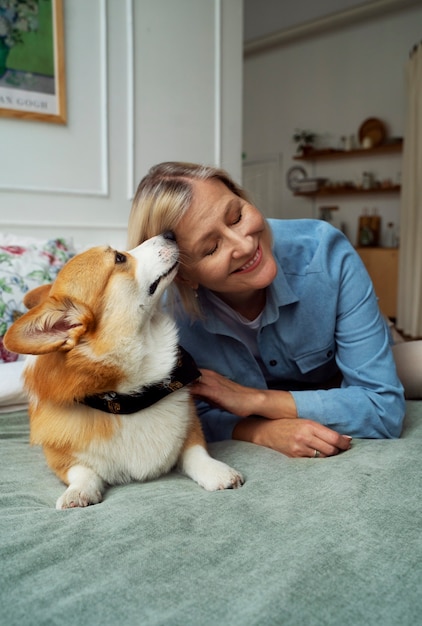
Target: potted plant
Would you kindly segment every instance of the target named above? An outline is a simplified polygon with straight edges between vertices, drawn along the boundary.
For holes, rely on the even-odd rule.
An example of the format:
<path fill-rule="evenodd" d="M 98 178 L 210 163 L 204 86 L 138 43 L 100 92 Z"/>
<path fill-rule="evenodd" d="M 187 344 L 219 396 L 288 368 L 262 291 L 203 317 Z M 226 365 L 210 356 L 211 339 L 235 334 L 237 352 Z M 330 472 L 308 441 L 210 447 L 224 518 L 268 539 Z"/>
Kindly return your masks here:
<path fill-rule="evenodd" d="M 301 152 L 304 156 L 307 152 L 308 153 L 314 149 L 313 145 L 317 135 L 313 132 L 308 130 L 296 129 L 292 139 L 298 144 L 297 146 L 297 152 Z"/>

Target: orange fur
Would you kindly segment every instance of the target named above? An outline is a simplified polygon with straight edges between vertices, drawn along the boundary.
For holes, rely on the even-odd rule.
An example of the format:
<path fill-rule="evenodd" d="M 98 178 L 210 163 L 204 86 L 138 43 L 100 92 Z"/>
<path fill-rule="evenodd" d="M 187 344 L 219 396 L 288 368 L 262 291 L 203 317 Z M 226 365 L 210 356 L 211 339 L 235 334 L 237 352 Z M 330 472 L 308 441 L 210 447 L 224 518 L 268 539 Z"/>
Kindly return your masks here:
<path fill-rule="evenodd" d="M 44 285 L 27 294 L 25 302 L 29 310 L 10 327 L 4 338 L 5 346 L 12 351 L 36 356 L 27 362 L 24 374 L 25 385 L 30 397 L 31 444 L 42 446 L 49 466 L 69 487 L 56 503 L 58 509 L 99 503 L 106 485 L 154 477 L 170 470 L 179 461 L 184 472 L 208 490 L 240 486 L 243 481 L 241 475 L 224 464 L 211 458 L 206 451 L 204 438 L 194 404 L 186 388 L 179 389 L 156 404 L 127 415 L 115 415 L 89 407 L 82 402 L 86 396 L 115 392 L 127 394 L 167 380 L 177 362 L 177 332 L 173 321 L 158 309 L 160 297 L 177 272 L 178 249 L 173 239 L 157 236 L 128 253 L 119 253 L 107 247 L 93 248 L 75 257 L 64 266 L 53 285 Z"/>
<path fill-rule="evenodd" d="M 68 474 L 69 469 L 76 464 L 77 460 L 72 454 L 69 448 L 65 447 L 61 448 L 54 446 L 48 446 L 46 443 L 43 447 L 43 451 L 48 465 L 62 481 L 62 482 L 69 485 Z"/>
<path fill-rule="evenodd" d="M 32 400 L 30 404 L 31 444 L 41 445 L 51 468 L 67 483 L 66 472 L 75 462 L 75 453 L 85 450 L 94 439 L 110 439 L 119 423 L 119 417 L 109 415 L 75 402 L 81 400 L 86 396 L 106 392 L 117 387 L 124 377 L 121 365 L 108 361 L 107 352 L 111 347 L 98 332 L 98 321 L 109 281 L 116 268 L 114 261 L 114 252 L 111 248 L 97 247 L 75 257 L 62 269 L 53 285 L 42 285 L 25 295 L 25 304 L 30 310 L 6 332 L 5 342 L 11 350 L 20 353 L 32 353 L 43 355 L 27 367 L 24 373 L 25 385 Z M 93 352 L 98 351 L 97 360 L 82 351 L 72 350 L 82 336 Z M 87 280 L 95 270 L 95 283 L 87 286 Z M 134 265 L 132 261 L 128 273 L 133 281 Z"/>
<path fill-rule="evenodd" d="M 51 284 L 45 284 L 40 286 L 33 289 L 24 295 L 23 302 L 27 309 L 30 309 L 37 305 L 41 302 L 46 299 L 51 289 Z"/>
<path fill-rule="evenodd" d="M 119 425 L 121 419 L 117 416 L 112 416 L 95 410 L 82 404 L 78 406 L 76 411 L 74 407 L 61 407 L 59 412 L 56 404 L 49 402 L 43 402 L 42 405 L 32 406 L 30 412 L 31 435 L 30 440 L 31 445 L 41 445 L 48 464 L 63 482 L 68 484 L 67 471 L 76 463 L 77 453 L 86 450 L 93 440 L 110 440 Z"/>
<path fill-rule="evenodd" d="M 43 355 L 42 359 L 38 358 L 34 366 L 27 369 L 24 375 L 27 389 L 35 392 L 41 401 L 49 400 L 61 406 L 74 403 L 74 401 L 83 399 L 87 394 L 91 395 L 106 392 L 112 389 L 116 389 L 124 377 L 120 368 L 115 364 L 107 363 L 106 358 L 93 362 L 83 355 L 70 352 L 56 352 Z"/>
<path fill-rule="evenodd" d="M 190 419 L 190 423 L 188 432 L 187 437 L 185 441 L 183 447 L 183 451 L 193 446 L 197 445 L 205 447 L 205 439 L 201 425 L 200 421 L 197 418 L 196 409 L 194 403 L 192 399 L 190 399 L 189 408 Z"/>
<path fill-rule="evenodd" d="M 30 416 L 31 424 L 31 444 L 38 445 L 56 446 L 62 450 L 66 449 L 71 453 L 85 450 L 94 439 L 104 440 L 110 439 L 120 424 L 120 417 L 101 412 L 82 404 L 76 406 L 62 406 L 59 411 L 54 402 L 43 402 L 35 406 L 31 406 Z"/>

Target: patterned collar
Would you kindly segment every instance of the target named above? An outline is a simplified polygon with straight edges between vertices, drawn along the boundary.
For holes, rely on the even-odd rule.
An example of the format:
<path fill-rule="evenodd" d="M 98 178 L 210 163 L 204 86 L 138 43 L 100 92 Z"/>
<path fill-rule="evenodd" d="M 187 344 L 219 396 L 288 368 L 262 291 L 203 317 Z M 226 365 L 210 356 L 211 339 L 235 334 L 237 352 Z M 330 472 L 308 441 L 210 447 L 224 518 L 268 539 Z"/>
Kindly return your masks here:
<path fill-rule="evenodd" d="M 131 414 L 137 412 L 150 406 L 162 399 L 171 393 L 191 383 L 200 377 L 200 373 L 192 357 L 182 346 L 178 346 L 178 359 L 176 365 L 169 378 L 162 382 L 145 388 L 145 390 L 132 394 L 122 394 L 112 391 L 96 395 L 86 397 L 80 402 L 86 405 L 104 412 L 114 414 Z"/>

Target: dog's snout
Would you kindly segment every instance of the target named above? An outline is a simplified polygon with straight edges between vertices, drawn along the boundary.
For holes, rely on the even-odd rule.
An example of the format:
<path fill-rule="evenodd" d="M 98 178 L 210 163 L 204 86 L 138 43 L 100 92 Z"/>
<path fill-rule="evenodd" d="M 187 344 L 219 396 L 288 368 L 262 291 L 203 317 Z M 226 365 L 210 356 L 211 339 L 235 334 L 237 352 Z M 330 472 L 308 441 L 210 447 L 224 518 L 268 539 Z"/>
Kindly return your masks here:
<path fill-rule="evenodd" d="M 163 238 L 167 240 L 175 242 L 176 240 L 175 236 L 173 232 L 173 231 L 168 230 L 163 233 Z"/>

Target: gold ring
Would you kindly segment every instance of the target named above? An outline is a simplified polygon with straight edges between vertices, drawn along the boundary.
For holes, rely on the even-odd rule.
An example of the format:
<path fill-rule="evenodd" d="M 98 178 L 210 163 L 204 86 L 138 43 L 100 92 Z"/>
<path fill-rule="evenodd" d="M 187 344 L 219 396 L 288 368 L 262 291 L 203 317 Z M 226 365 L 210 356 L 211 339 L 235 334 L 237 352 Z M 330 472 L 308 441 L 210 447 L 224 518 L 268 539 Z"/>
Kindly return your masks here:
<path fill-rule="evenodd" d="M 320 452 L 316 449 L 315 449 L 313 457 L 316 458 L 318 458 L 320 456 Z"/>

